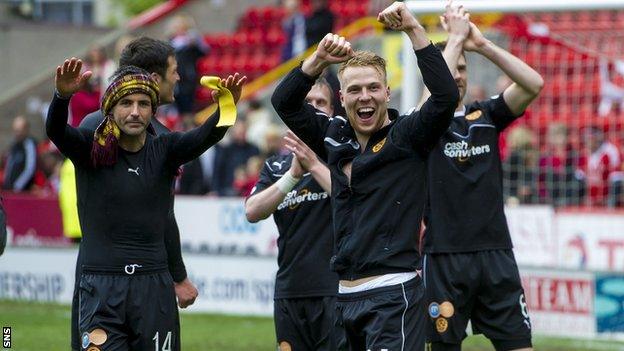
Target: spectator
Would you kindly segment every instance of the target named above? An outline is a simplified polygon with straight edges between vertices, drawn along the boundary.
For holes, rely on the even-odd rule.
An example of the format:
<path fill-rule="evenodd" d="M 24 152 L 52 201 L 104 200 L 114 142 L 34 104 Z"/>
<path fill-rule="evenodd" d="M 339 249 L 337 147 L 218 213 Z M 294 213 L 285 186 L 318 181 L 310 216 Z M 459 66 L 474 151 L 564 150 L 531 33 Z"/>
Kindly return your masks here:
<path fill-rule="evenodd" d="M 306 21 L 304 16 L 300 9 L 300 0 L 284 0 L 285 17 L 282 24 L 282 25 L 286 40 L 282 50 L 282 61 L 286 61 L 304 52 L 308 46 L 306 40 L 306 28 L 305 30 Z"/>
<path fill-rule="evenodd" d="M 327 0 L 310 0 L 312 14 L 305 19 L 306 46 L 308 47 L 319 43 L 327 33 L 332 33 L 335 19 L 334 14 L 329 9 Z"/>
<path fill-rule="evenodd" d="M 35 175 L 33 190 L 36 194 L 43 196 L 48 195 L 56 195 L 59 191 L 61 166 L 63 161 L 62 155 L 57 151 L 48 151 L 40 153 L 38 165 L 38 168 Z"/>
<path fill-rule="evenodd" d="M 624 87 L 619 86 L 613 82 L 611 80 L 609 76 L 609 65 L 606 59 L 600 59 L 600 94 L 601 96 L 598 110 L 599 116 L 603 117 L 608 115 L 615 105 L 619 105 L 621 111 L 624 111 Z M 624 76 L 624 65 L 620 64 L 616 64 L 615 67 L 616 72 Z"/>
<path fill-rule="evenodd" d="M 199 79 L 196 68 L 197 61 L 209 52 L 209 48 L 203 39 L 195 29 L 195 22 L 190 16 L 184 15 L 177 15 L 170 22 L 168 28 L 168 34 L 171 44 L 175 50 L 175 55 L 178 65 L 178 72 L 180 79 L 176 87 L 174 104 L 177 108 L 181 118 L 185 121 L 193 118 L 195 94 Z"/>
<path fill-rule="evenodd" d="M 182 171 L 180 176 L 177 180 L 177 193 L 185 195 L 206 195 L 210 190 L 210 183 L 205 174 L 201 156 L 185 164 L 181 167 Z M 186 131 L 192 130 L 198 124 L 185 123 Z M 205 153 L 209 152 L 212 149 L 208 149 Z"/>
<path fill-rule="evenodd" d="M 25 117 L 21 116 L 16 116 L 12 123 L 13 141 L 9 149 L 5 166 L 4 173 L 3 189 L 18 192 L 28 191 L 33 184 L 36 169 L 37 157 L 37 144 L 34 138 L 30 136 L 29 127 L 29 123 Z"/>
<path fill-rule="evenodd" d="M 586 144 L 586 153 L 588 155 L 582 168 L 584 170 L 589 194 L 588 203 L 592 206 L 603 206 L 607 205 L 607 199 L 609 191 L 609 186 L 620 173 L 622 163 L 620 153 L 617 147 L 605 138 L 604 132 L 599 127 L 590 127 L 585 130 L 584 137 Z"/>
<path fill-rule="evenodd" d="M 247 130 L 247 140 L 252 143 L 265 150 L 265 136 L 271 123 L 271 113 L 259 100 L 253 99 L 249 102 L 249 106 L 246 115 L 246 119 L 248 127 Z"/>
<path fill-rule="evenodd" d="M 568 142 L 568 134 L 566 126 L 561 123 L 553 123 L 548 128 L 546 138 L 546 148 L 539 161 L 539 194 L 542 201 L 558 206 L 580 205 L 584 194 L 584 179 L 579 171 L 580 159 L 579 153 L 574 150 Z"/>
<path fill-rule="evenodd" d="M 100 99 L 108 85 L 108 79 L 114 72 L 117 66 L 114 61 L 109 59 L 103 46 L 95 44 L 91 46 L 88 51 L 84 61 L 85 64 L 84 69 L 86 71 L 90 70 L 92 74 L 90 81 L 93 91 L 98 91 L 98 104 Z M 95 111 L 95 110 L 87 112 L 89 113 Z"/>
<path fill-rule="evenodd" d="M 487 94 L 485 89 L 482 85 L 476 84 L 469 86 L 467 93 L 467 98 L 464 100 L 468 102 L 476 101 L 480 101 L 487 100 Z"/>
<path fill-rule="evenodd" d="M 288 153 L 284 146 L 284 142 L 283 138 L 285 134 L 284 129 L 272 123 L 267 130 L 265 137 L 264 147 L 262 151 L 263 158 L 266 159 L 272 156 L 283 155 Z"/>
<path fill-rule="evenodd" d="M 536 140 L 534 133 L 528 128 L 523 126 L 519 126 L 510 131 L 507 140 L 510 149 L 508 159 L 503 163 L 504 181 L 504 193 L 507 204 L 520 204 L 535 203 L 537 199 L 537 179 L 536 172 L 538 157 L 538 152 L 535 146 Z"/>
<path fill-rule="evenodd" d="M 260 172 L 263 166 L 263 160 L 258 156 L 251 156 L 247 161 L 245 165 L 239 166 L 235 172 L 235 178 L 233 186 L 236 191 L 238 196 L 247 197 L 251 192 L 253 188 L 259 180 Z"/>
<path fill-rule="evenodd" d="M 237 194 L 233 186 L 234 176 L 235 171 L 240 165 L 245 165 L 248 159 L 253 156 L 259 155 L 259 148 L 248 142 L 246 138 L 246 122 L 238 120 L 231 128 L 230 132 L 231 138 L 231 142 L 224 146 L 218 145 L 215 157 L 214 183 L 216 192 L 220 196 L 236 196 Z"/>

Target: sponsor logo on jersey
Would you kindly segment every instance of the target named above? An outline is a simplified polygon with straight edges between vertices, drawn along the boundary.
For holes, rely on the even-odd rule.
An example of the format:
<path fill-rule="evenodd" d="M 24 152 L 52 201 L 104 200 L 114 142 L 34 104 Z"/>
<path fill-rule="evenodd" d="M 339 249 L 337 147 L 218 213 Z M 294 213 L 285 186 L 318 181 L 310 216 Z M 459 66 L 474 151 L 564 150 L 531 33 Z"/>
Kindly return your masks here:
<path fill-rule="evenodd" d="M 440 313 L 443 317 L 448 318 L 452 317 L 454 314 L 454 307 L 452 303 L 448 301 L 443 301 L 440 305 L 439 309 Z"/>
<path fill-rule="evenodd" d="M 301 203 L 306 202 L 317 201 L 329 198 L 327 192 L 320 192 L 316 193 L 304 188 L 299 191 L 295 190 L 290 191 L 285 197 L 283 201 L 278 205 L 277 210 L 282 210 L 288 208 L 292 210 L 298 207 Z"/>
<path fill-rule="evenodd" d="M 467 161 L 470 157 L 475 156 L 486 154 L 491 152 L 490 146 L 486 144 L 478 146 L 470 146 L 467 142 L 462 140 L 457 142 L 447 142 L 444 146 L 444 154 L 448 157 L 457 159 L 459 162 L 463 162 Z"/>
<path fill-rule="evenodd" d="M 429 314 L 431 318 L 438 318 L 440 315 L 440 307 L 438 303 L 437 302 L 433 302 L 429 305 L 428 310 Z"/>
<path fill-rule="evenodd" d="M 448 328 L 448 322 L 446 318 L 441 317 L 437 319 L 436 320 L 435 325 L 436 323 L 436 329 L 438 333 L 444 333 Z"/>
<path fill-rule="evenodd" d="M 481 110 L 477 110 L 465 116 L 465 119 L 469 121 L 473 121 L 476 120 L 482 116 L 482 112 Z"/>
<path fill-rule="evenodd" d="M 382 140 L 375 145 L 373 146 L 372 151 L 375 153 L 379 152 L 383 147 L 386 141 L 386 138 L 383 138 Z"/>

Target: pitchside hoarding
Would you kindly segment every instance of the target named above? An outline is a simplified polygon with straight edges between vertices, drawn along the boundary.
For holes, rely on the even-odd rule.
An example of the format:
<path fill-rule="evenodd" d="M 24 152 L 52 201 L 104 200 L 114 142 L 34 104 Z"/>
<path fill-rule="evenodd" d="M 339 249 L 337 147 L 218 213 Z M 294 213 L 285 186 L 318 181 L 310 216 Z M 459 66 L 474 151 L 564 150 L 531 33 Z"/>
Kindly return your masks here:
<path fill-rule="evenodd" d="M 181 235 L 181 243 L 183 250 L 187 252 L 207 254 L 238 254 L 254 256 L 263 256 L 268 255 L 277 256 L 277 243 L 278 232 L 272 217 L 257 223 L 250 223 L 246 220 L 243 198 L 226 198 L 214 199 L 202 197 L 178 197 L 175 203 L 175 212 Z"/>
<path fill-rule="evenodd" d="M 593 337 L 596 333 L 596 319 L 594 315 L 594 275 L 588 272 L 583 272 L 525 269 L 521 269 L 521 277 L 523 286 L 525 290 L 525 299 L 530 316 L 533 332 L 538 334 L 561 336 Z"/>

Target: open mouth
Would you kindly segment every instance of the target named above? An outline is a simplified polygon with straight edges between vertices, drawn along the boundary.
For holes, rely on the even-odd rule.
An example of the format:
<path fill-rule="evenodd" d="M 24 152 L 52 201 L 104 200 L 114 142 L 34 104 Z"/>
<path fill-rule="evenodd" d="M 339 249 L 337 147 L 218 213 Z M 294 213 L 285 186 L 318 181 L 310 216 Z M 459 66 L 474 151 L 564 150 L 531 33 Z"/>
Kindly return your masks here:
<path fill-rule="evenodd" d="M 371 121 L 373 116 L 375 112 L 375 109 L 371 107 L 362 107 L 357 110 L 357 114 L 359 119 L 366 123 L 367 122 Z"/>

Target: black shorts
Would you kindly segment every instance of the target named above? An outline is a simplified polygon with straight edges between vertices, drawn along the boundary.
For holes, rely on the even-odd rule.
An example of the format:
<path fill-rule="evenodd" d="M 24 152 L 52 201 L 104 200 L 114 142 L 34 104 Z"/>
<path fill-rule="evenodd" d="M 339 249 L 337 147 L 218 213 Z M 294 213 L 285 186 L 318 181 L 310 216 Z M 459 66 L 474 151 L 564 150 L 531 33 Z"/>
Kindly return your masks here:
<path fill-rule="evenodd" d="M 120 274 L 118 269 L 104 270 L 100 268 L 95 269 L 84 267 L 79 284 L 79 308 L 78 329 L 80 337 L 80 349 L 89 351 L 108 350 L 153 350 L 157 342 L 159 350 L 179 351 L 179 320 L 173 281 L 166 267 L 135 268 L 133 274 Z"/>
<path fill-rule="evenodd" d="M 467 324 L 470 319 L 474 334 L 483 334 L 491 340 L 497 350 L 506 350 L 531 347 L 531 326 L 517 265 L 512 250 L 492 250 L 464 253 L 426 254 L 423 264 L 426 302 L 428 318 L 427 337 L 429 343 L 461 344 L 466 335 Z"/>
<path fill-rule="evenodd" d="M 407 282 L 390 286 L 377 288 L 361 292 L 338 295 L 337 304 L 337 323 L 345 329 L 348 349 L 354 351 L 368 350 L 373 351 L 422 351 L 425 347 L 425 337 L 424 333 L 425 319 L 425 312 L 423 306 L 423 298 L 424 290 L 421 279 L 417 277 Z"/>
<path fill-rule="evenodd" d="M 336 297 L 312 297 L 305 298 L 276 299 L 274 303 L 274 317 L 278 350 L 280 344 L 287 343 L 292 350 L 299 351 L 325 351 L 344 350 L 344 332 L 335 323 Z"/>

